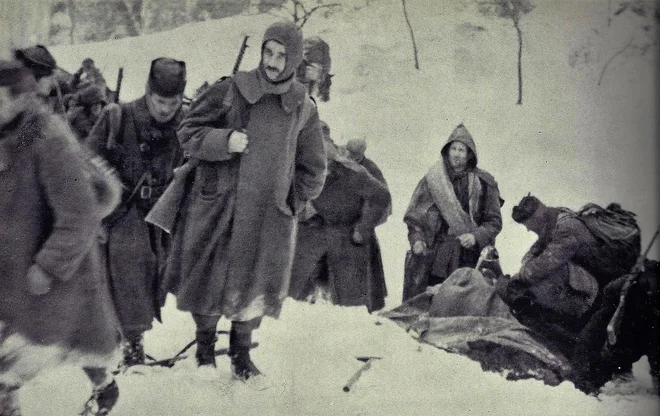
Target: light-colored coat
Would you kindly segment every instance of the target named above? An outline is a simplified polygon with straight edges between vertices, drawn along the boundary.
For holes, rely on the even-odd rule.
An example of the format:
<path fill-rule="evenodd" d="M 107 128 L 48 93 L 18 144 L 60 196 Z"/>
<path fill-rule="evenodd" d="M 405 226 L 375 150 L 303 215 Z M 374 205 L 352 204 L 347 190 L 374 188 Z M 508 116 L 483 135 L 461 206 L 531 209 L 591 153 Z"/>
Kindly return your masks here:
<path fill-rule="evenodd" d="M 91 355 L 104 356 L 112 353 L 117 343 L 116 331 L 117 324 L 101 265 L 98 238 L 102 218 L 112 210 L 118 201 L 119 183 L 95 176 L 80 146 L 70 130 L 60 118 L 35 105 L 33 110 L 26 111 L 16 125 L 0 134 L 0 251 L 0 320 L 12 331 L 39 345 L 56 345 Z M 52 289 L 44 295 L 33 295 L 28 290 L 27 271 L 35 263 L 52 278 Z"/>

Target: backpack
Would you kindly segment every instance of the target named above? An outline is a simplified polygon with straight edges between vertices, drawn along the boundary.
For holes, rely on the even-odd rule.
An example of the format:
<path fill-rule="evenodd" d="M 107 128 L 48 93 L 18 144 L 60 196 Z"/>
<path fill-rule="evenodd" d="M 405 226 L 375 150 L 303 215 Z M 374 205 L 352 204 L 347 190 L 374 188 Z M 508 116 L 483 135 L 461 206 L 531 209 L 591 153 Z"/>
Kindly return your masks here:
<path fill-rule="evenodd" d="M 605 208 L 593 203 L 589 203 L 582 207 L 577 213 L 578 218 L 582 221 L 592 234 L 601 244 L 601 253 L 596 266 L 609 275 L 614 274 L 618 276 L 629 273 L 641 254 L 641 233 L 634 214 L 621 208 L 618 203 L 611 203 Z"/>

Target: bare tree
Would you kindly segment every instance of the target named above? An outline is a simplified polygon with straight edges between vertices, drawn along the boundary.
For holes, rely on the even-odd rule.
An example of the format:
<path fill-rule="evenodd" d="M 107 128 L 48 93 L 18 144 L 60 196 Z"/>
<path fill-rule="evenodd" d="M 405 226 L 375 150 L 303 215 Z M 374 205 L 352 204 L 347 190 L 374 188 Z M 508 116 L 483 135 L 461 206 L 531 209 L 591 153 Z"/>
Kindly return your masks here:
<path fill-rule="evenodd" d="M 127 27 L 129 31 L 131 36 L 137 36 L 141 35 L 143 30 L 142 13 L 142 0 L 122 0 L 122 3 L 125 8 L 125 11 L 128 19 L 127 22 Z"/>
<path fill-rule="evenodd" d="M 414 34 L 413 29 L 408 16 L 407 12 L 406 1 L 402 0 L 403 9 L 404 15 L 410 34 L 412 42 L 414 57 L 415 65 L 415 69 L 419 69 L 418 51 Z"/>
<path fill-rule="evenodd" d="M 49 35 L 50 7 L 44 7 L 43 3 L 38 0 L 2 0 L 0 3 L 0 55 L 9 57 L 11 49 L 27 47 L 39 43 L 47 44 Z"/>
<path fill-rule="evenodd" d="M 67 9 L 70 17 L 71 23 L 71 27 L 70 25 L 69 32 L 70 44 L 74 44 L 75 42 L 75 37 L 76 21 L 75 17 L 76 15 L 76 11 L 75 4 L 74 0 L 67 0 Z"/>
<path fill-rule="evenodd" d="M 341 4 L 337 3 L 325 3 L 324 0 L 307 1 L 303 0 L 288 0 L 282 5 L 282 9 L 286 10 L 298 27 L 302 28 L 313 14 L 318 11 L 325 9 L 331 11 L 335 10 L 341 7 Z"/>
<path fill-rule="evenodd" d="M 523 34 L 520 27 L 520 23 L 522 16 L 532 11 L 534 7 L 529 0 L 478 0 L 479 10 L 485 15 L 493 15 L 498 17 L 512 20 L 514 27 L 516 30 L 518 41 L 518 105 L 522 105 L 522 61 L 523 39 Z"/>
<path fill-rule="evenodd" d="M 613 54 L 605 63 L 600 73 L 599 79 L 597 84 L 600 86 L 607 71 L 610 65 L 617 57 L 621 56 L 628 51 L 636 52 L 640 55 L 643 56 L 653 49 L 657 50 L 660 40 L 659 30 L 660 28 L 660 3 L 656 0 L 632 0 L 620 2 L 618 10 L 613 14 L 613 18 L 626 14 L 631 14 L 639 19 L 639 26 L 627 44 Z"/>

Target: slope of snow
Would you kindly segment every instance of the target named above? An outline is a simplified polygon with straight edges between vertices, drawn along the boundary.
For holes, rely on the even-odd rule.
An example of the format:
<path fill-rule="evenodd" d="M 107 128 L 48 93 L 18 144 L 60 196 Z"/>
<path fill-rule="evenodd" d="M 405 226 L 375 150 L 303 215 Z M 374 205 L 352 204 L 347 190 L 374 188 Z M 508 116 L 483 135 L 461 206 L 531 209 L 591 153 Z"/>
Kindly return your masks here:
<path fill-rule="evenodd" d="M 414 186 L 438 156 L 441 147 L 457 123 L 465 123 L 478 145 L 480 166 L 496 176 L 504 200 L 504 228 L 497 240 L 504 271 L 513 274 L 534 236 L 510 219 L 511 208 L 530 191 L 549 204 L 576 208 L 589 201 L 604 204 L 614 201 L 637 213 L 645 245 L 658 225 L 658 166 L 655 92 L 657 57 L 623 56 L 613 62 L 600 87 L 597 83 L 603 64 L 627 42 L 638 22 L 631 18 L 617 20 L 606 29 L 606 6 L 597 1 L 539 0 L 535 10 L 523 18 L 523 106 L 517 106 L 516 34 L 511 22 L 482 16 L 463 1 L 412 0 L 407 2 L 419 49 L 420 70 L 414 70 L 411 43 L 399 0 L 356 1 L 344 1 L 344 10 L 327 19 L 315 15 L 305 27 L 305 36 L 320 35 L 331 44 L 334 78 L 330 102 L 318 104 L 321 117 L 330 124 L 335 141 L 341 144 L 352 137 L 366 137 L 370 145 L 367 153 L 382 169 L 392 191 L 394 214 L 379 230 L 389 291 L 388 308 L 400 303 L 407 229 L 401 220 Z M 144 373 L 118 377 L 122 395 L 115 415 L 410 415 L 426 413 L 485 415 L 657 415 L 660 402 L 651 392 L 646 359 L 635 365 L 636 382 L 595 399 L 579 393 L 569 382 L 553 388 L 536 381 L 509 382 L 497 374 L 482 372 L 477 363 L 417 342 L 391 322 L 369 314 L 363 309 L 287 302 L 280 320 L 266 319 L 254 339 L 262 344 L 254 351 L 254 360 L 266 374 L 270 387 L 262 392 L 230 380 L 228 358 L 219 357 L 217 371 L 199 371 L 190 357 L 171 369 L 152 369 Z M 84 57 L 92 56 L 112 86 L 119 66 L 124 68 L 123 101 L 141 96 L 151 59 L 167 55 L 188 62 L 188 96 L 205 80 L 211 81 L 229 73 L 244 35 L 252 36 L 241 69 L 251 69 L 257 64 L 262 31 L 277 17 L 258 14 L 193 24 L 167 32 L 109 42 L 52 48 L 61 66 L 74 72 Z M 25 415 L 73 415 L 87 397 L 89 386 L 79 369 L 64 367 L 51 371 L 28 385 L 21 395 Z M 164 311 L 165 323 L 147 334 L 147 352 L 159 358 L 171 357 L 194 337 L 193 319 L 175 309 L 175 300 L 170 297 Z M 349 393 L 342 392 L 342 385 L 361 365 L 356 356 L 380 356 Z M 570 67 L 569 55 L 590 41 L 595 55 L 590 62 Z M 604 40 L 594 35 L 594 28 L 609 36 Z M 227 341 L 222 334 L 218 347 Z M 651 257 L 658 258 L 657 245 Z"/>

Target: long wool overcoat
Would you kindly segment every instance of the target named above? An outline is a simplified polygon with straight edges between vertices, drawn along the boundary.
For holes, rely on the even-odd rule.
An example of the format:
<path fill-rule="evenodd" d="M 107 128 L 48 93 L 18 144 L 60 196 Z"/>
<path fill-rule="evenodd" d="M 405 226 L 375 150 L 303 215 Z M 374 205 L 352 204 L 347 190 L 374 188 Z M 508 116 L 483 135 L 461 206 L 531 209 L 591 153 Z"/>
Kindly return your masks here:
<path fill-rule="evenodd" d="M 159 194 L 172 179 L 174 168 L 181 162 L 182 152 L 176 136 L 176 128 L 183 117 L 181 110 L 168 123 L 158 123 L 150 116 L 145 96 L 134 101 L 117 106 L 112 104 L 105 108 L 86 140 L 87 145 L 94 151 L 105 158 L 116 168 L 124 185 L 123 201 L 116 210 L 105 222 L 108 229 L 108 238 L 104 248 L 111 290 L 123 331 L 128 332 L 142 332 L 151 328 L 153 319 L 159 316 L 159 288 L 169 238 L 160 230 L 143 220 L 155 203 Z M 145 186 L 150 186 L 152 193 L 143 192 Z"/>
<path fill-rule="evenodd" d="M 302 84 L 294 81 L 288 91 L 280 95 L 262 93 L 256 71 L 238 73 L 233 77 L 212 85 L 193 105 L 177 132 L 184 150 L 199 162 L 173 229 L 173 243 L 165 274 L 166 287 L 176 295 L 179 309 L 200 314 L 224 316 L 232 320 L 245 321 L 265 315 L 277 317 L 288 291 L 296 237 L 297 215 L 307 201 L 318 196 L 324 184 L 326 161 L 316 108 L 308 97 Z M 242 154 L 228 153 L 228 138 L 232 130 L 245 130 L 248 137 L 248 151 Z"/>
<path fill-rule="evenodd" d="M 93 356 L 106 356 L 112 353 L 117 343 L 117 323 L 100 261 L 100 251 L 98 239 L 102 217 L 110 212 L 118 200 L 119 185 L 116 181 L 114 203 L 106 196 L 99 199 L 97 183 L 107 191 L 113 189 L 105 183 L 93 182 L 81 148 L 73 134 L 60 117 L 52 115 L 44 109 L 36 108 L 27 112 L 0 133 L 0 250 L 0 319 L 9 329 L 40 345 L 57 345 Z M 26 278 L 28 270 L 36 262 L 52 279 L 52 289 L 46 294 L 37 296 L 29 293 Z"/>
<path fill-rule="evenodd" d="M 321 195 L 312 204 L 317 212 L 314 216 L 300 225 L 289 293 L 295 299 L 304 300 L 317 283 L 318 276 L 314 274 L 324 262 L 328 269 L 328 284 L 334 303 L 346 306 L 365 305 L 369 312 L 382 309 L 387 292 L 384 276 L 381 269 L 374 269 L 374 263 L 381 265 L 380 250 L 377 251 L 378 259 L 373 258 L 376 241 L 374 229 L 382 218 L 386 216 L 391 200 L 390 194 L 385 184 L 374 177 L 364 168 L 356 163 L 356 168 L 352 169 L 336 161 L 331 161 L 329 168 L 329 173 Z M 364 237 L 364 243 L 357 245 L 352 240 L 353 231 L 357 231 Z"/>

